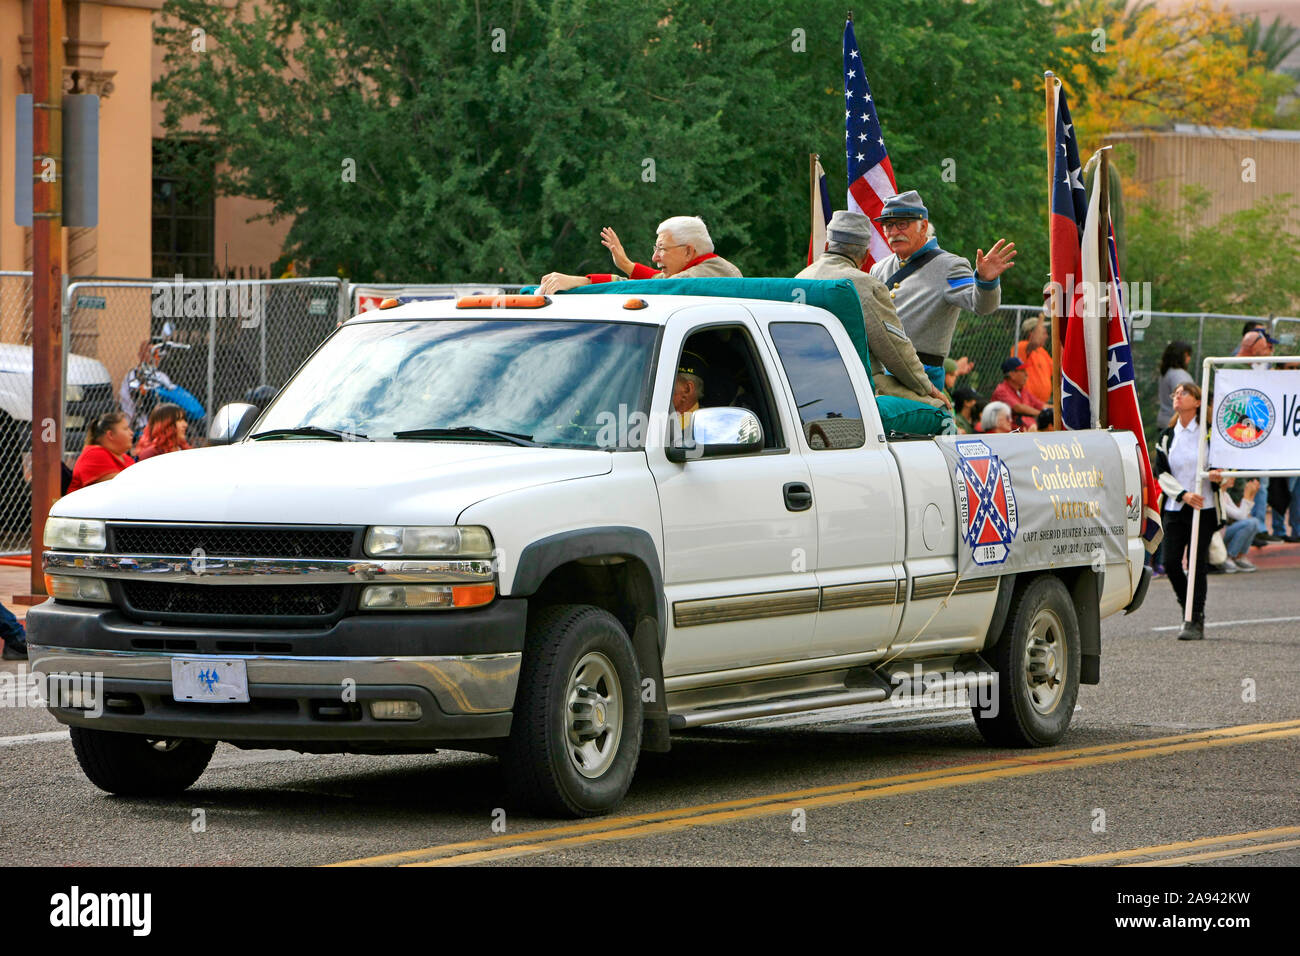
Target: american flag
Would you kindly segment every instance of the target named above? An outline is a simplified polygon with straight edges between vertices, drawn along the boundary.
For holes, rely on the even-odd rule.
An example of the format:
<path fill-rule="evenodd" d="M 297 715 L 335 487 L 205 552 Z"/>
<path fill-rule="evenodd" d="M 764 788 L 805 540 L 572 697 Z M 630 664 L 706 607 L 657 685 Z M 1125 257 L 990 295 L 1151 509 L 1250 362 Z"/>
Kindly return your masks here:
<path fill-rule="evenodd" d="M 847 206 L 849 211 L 861 213 L 873 219 L 880 214 L 884 202 L 898 192 L 872 95 L 864 71 L 851 20 L 846 20 L 843 36 L 843 50 L 848 187 Z M 868 270 L 874 262 L 885 258 L 891 253 L 878 223 L 873 222 L 874 228 L 869 254 L 861 269 Z"/>

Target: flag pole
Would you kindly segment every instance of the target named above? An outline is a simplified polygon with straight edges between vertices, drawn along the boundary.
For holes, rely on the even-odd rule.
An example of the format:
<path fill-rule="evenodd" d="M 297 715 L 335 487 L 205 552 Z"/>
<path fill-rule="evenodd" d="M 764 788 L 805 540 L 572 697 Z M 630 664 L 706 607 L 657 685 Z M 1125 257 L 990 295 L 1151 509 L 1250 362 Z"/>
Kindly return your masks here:
<path fill-rule="evenodd" d="M 810 242 L 816 231 L 818 198 L 818 184 L 816 170 L 819 154 L 809 153 L 810 199 Z M 821 250 L 815 250 L 810 247 L 810 262 Z"/>
<path fill-rule="evenodd" d="M 1049 288 L 1051 281 L 1050 264 L 1052 260 L 1052 203 L 1054 187 L 1056 112 L 1056 100 L 1055 77 L 1051 70 L 1044 73 L 1046 104 L 1046 118 L 1048 193 L 1047 220 L 1049 244 Z M 1063 290 L 1052 289 L 1048 302 L 1051 335 L 1053 428 L 1061 431 L 1061 336 L 1058 300 L 1063 294 Z"/>
<path fill-rule="evenodd" d="M 1098 394 L 1094 399 L 1096 403 L 1098 427 L 1104 429 L 1108 427 L 1109 357 L 1109 336 L 1112 304 L 1109 299 L 1112 292 L 1109 247 L 1110 221 L 1109 190 L 1109 147 L 1104 147 L 1100 150 L 1101 156 L 1093 188 L 1100 188 L 1100 217 L 1098 239 L 1100 261 L 1102 265 L 1100 277 L 1105 286 L 1107 307 L 1105 321 L 1099 323 L 1100 349 L 1098 353 L 1102 364 Z M 1099 295 L 1098 302 L 1103 301 Z"/>

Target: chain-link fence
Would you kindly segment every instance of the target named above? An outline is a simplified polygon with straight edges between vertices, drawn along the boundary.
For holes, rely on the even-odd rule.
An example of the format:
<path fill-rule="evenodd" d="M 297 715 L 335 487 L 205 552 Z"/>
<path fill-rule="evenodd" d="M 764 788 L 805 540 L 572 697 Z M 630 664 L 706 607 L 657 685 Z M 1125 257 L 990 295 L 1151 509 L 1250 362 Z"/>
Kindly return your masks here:
<path fill-rule="evenodd" d="M 346 281 L 336 278 L 265 280 L 192 280 L 178 279 L 145 281 L 78 280 L 69 285 L 65 297 L 64 336 L 69 352 L 101 362 L 117 405 L 131 417 L 134 431 L 142 430 L 153 407 L 162 400 L 180 405 L 190 422 L 190 441 L 203 438 L 208 417 L 224 404 L 235 401 L 265 401 L 265 394 L 273 394 L 322 340 L 332 332 L 347 311 Z"/>
<path fill-rule="evenodd" d="M 1166 346 L 1175 341 L 1187 342 L 1193 355 L 1187 369 L 1199 382 L 1199 369 L 1202 358 L 1230 356 L 1240 344 L 1248 324 L 1265 324 L 1279 341 L 1274 354 L 1300 354 L 1300 317 L 1263 317 L 1231 314 L 1143 312 L 1133 324 L 1131 347 L 1140 408 L 1148 439 L 1164 424 L 1158 421 L 1158 386 L 1160 361 Z M 975 370 L 958 382 L 973 389 L 985 401 L 1002 378 L 1000 366 L 1025 336 L 1022 327 L 1024 320 L 1041 314 L 1041 307 L 1006 305 L 987 317 L 963 313 L 957 326 L 950 352 L 951 357 L 969 357 Z"/>

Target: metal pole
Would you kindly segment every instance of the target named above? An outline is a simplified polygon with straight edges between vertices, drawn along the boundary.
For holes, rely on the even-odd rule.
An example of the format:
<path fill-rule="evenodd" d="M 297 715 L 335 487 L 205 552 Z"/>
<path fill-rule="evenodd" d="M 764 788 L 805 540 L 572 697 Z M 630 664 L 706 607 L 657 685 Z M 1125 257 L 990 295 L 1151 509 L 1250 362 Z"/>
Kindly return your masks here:
<path fill-rule="evenodd" d="M 62 95 L 64 16 L 62 0 L 34 0 L 32 7 L 33 25 L 33 208 L 32 421 L 31 568 L 30 577 L 31 595 L 45 595 L 42 560 L 44 526 L 52 504 L 60 496 L 63 398 L 62 371 L 62 186 L 63 172 L 61 99 Z"/>
<path fill-rule="evenodd" d="M 1209 392 L 1210 360 L 1204 358 L 1201 388 L 1202 397 L 1199 408 L 1197 439 L 1198 443 L 1197 471 L 1192 492 L 1198 493 L 1203 481 L 1206 461 L 1206 409 Z M 1184 624 L 1191 622 L 1195 588 L 1198 544 L 1201 521 L 1198 508 L 1193 517 L 1188 559 L 1188 579 L 1184 612 Z M 1217 493 L 1211 488 L 1211 494 Z M 1175 561 L 1180 556 L 1173 556 Z M 1184 502 L 1184 507 L 1190 506 Z"/>
<path fill-rule="evenodd" d="M 1111 276 L 1109 256 L 1110 209 L 1109 202 L 1109 147 L 1103 147 L 1094 185 L 1094 189 L 1100 188 L 1100 220 L 1097 240 L 1100 267 L 1099 279 L 1105 284 L 1105 296 L 1098 290 L 1098 305 L 1105 301 L 1106 308 L 1099 321 L 1099 360 L 1101 364 L 1097 396 L 1093 396 L 1094 416 L 1099 428 L 1108 428 L 1109 354 L 1109 328 L 1111 308 Z"/>
<path fill-rule="evenodd" d="M 1048 213 L 1047 223 L 1049 243 L 1049 282 L 1051 278 L 1052 218 L 1052 204 L 1054 188 L 1055 157 L 1056 103 L 1055 76 L 1050 70 L 1044 73 L 1046 102 L 1045 118 L 1047 143 Z M 1053 289 L 1048 306 L 1051 331 L 1053 428 L 1058 431 L 1062 429 L 1061 410 L 1061 352 L 1060 315 L 1058 311 L 1058 290 Z M 1062 297 L 1065 290 L 1059 290 Z"/>

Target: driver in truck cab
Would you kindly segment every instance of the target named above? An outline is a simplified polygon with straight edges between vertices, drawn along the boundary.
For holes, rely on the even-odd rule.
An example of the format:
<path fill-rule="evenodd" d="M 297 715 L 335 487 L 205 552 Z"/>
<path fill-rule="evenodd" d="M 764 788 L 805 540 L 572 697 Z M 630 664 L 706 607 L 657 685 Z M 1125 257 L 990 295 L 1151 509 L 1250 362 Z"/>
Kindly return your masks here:
<path fill-rule="evenodd" d="M 672 395 L 672 402 L 678 424 L 684 433 L 689 426 L 694 414 L 699 408 L 699 401 L 703 397 L 704 385 L 703 376 L 706 370 L 705 364 L 700 356 L 690 351 L 683 351 L 680 361 Z"/>

